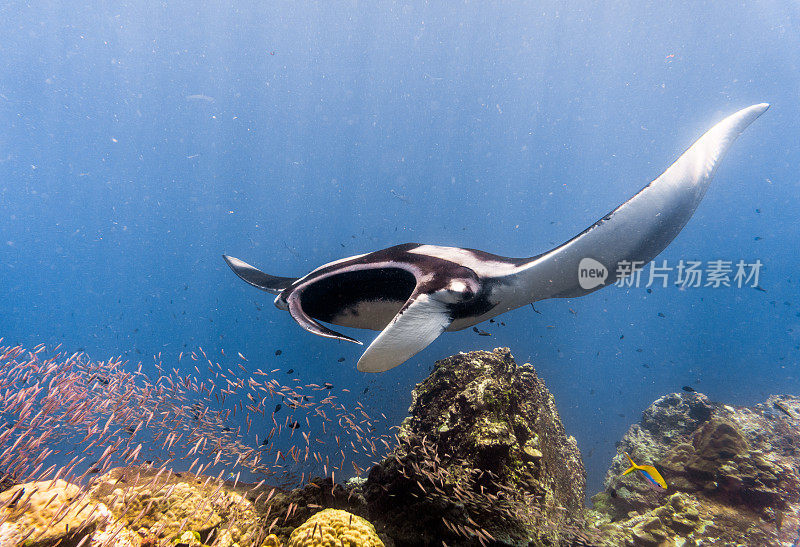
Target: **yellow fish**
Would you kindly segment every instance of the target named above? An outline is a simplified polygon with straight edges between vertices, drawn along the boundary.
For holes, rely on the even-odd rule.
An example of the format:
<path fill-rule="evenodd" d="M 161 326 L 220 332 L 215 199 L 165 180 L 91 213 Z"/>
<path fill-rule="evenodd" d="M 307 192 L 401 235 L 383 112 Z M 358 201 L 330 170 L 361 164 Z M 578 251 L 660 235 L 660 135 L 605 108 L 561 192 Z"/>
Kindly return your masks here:
<path fill-rule="evenodd" d="M 653 485 L 667 490 L 667 484 L 661 475 L 655 467 L 648 465 L 637 465 L 626 452 L 626 456 L 629 460 L 632 466 L 622 473 L 622 476 L 626 475 L 636 470 L 640 471 L 647 481 Z"/>

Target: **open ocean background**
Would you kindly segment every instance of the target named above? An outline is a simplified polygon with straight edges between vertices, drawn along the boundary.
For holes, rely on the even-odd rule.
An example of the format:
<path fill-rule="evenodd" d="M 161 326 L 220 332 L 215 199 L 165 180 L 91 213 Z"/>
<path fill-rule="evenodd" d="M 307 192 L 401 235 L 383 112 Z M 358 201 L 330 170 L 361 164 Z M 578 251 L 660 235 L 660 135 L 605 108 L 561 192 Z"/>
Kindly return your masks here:
<path fill-rule="evenodd" d="M 727 404 L 754 404 L 771 394 L 800 392 L 799 218 L 800 214 L 800 5 L 795 2 L 530 3 L 274 2 L 43 2 L 0 5 L 0 335 L 8 345 L 62 344 L 68 352 L 82 350 L 98 361 L 117 354 L 150 368 L 157 353 L 166 366 L 177 366 L 178 353 L 201 347 L 210 355 L 243 353 L 251 368 L 295 370 L 288 378 L 345 388 L 370 411 L 398 424 L 405 415 L 413 386 L 424 378 L 433 362 L 455 352 L 509 346 L 519 362 L 532 362 L 553 393 L 567 431 L 577 438 L 588 472 L 590 494 L 598 490 L 618 440 L 654 399 L 687 385 Z M 581 299 L 544 301 L 500 316 L 497 323 L 478 325 L 493 336 L 449 332 L 404 365 L 380 375 L 359 374 L 354 367 L 363 347 L 313 336 L 272 305 L 273 297 L 244 284 L 223 263 L 221 253 L 236 256 L 274 275 L 299 276 L 330 260 L 406 242 L 469 247 L 509 256 L 530 256 L 552 248 L 584 229 L 656 177 L 693 141 L 724 116 L 759 101 L 773 106 L 735 143 L 693 219 L 658 260 L 761 260 L 760 291 L 750 288 L 609 288 Z M 368 342 L 376 333 L 345 331 Z"/>

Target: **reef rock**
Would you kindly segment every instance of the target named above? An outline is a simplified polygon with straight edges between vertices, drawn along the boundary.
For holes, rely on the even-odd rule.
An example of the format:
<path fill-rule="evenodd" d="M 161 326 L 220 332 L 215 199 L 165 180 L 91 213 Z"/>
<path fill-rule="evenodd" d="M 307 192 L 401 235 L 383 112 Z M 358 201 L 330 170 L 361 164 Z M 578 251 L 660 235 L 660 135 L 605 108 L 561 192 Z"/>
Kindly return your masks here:
<path fill-rule="evenodd" d="M 446 543 L 464 545 L 495 541 L 507 544 L 527 545 L 531 539 L 558 540 L 570 516 L 584 507 L 585 473 L 575 439 L 566 435 L 551 395 L 530 364 L 517 365 L 507 348 L 492 351 L 479 351 L 456 355 L 437 362 L 431 375 L 413 390 L 411 408 L 398 433 L 400 444 L 388 458 L 372 468 L 363 490 L 371 520 L 385 523 L 387 534 L 398 544 Z"/>
<path fill-rule="evenodd" d="M 754 407 L 735 407 L 712 402 L 703 394 L 692 392 L 663 396 L 644 412 L 641 422 L 632 426 L 619 444 L 619 450 L 605 478 L 605 491 L 593 497 L 596 509 L 618 523 L 618 529 L 612 524 L 598 526 L 609 535 L 620 534 L 636 545 L 667 545 L 674 540 L 690 538 L 710 541 L 770 545 L 797 540 L 800 535 L 798 520 L 800 503 L 800 397 L 774 396 Z M 620 476 L 629 464 L 624 453 L 629 453 L 636 463 L 655 465 L 669 485 L 667 491 L 653 488 L 636 473 Z M 663 517 L 676 495 L 682 496 L 682 505 L 693 507 L 690 515 L 670 520 Z"/>

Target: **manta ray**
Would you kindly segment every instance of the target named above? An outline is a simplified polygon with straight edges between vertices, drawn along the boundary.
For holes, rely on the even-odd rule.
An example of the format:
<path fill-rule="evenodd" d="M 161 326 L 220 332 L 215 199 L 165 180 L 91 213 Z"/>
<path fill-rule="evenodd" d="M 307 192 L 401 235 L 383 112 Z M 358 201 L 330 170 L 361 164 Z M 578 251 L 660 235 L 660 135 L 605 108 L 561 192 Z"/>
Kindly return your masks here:
<path fill-rule="evenodd" d="M 701 137 L 665 171 L 628 200 L 565 243 L 545 253 L 526 258 L 508 258 L 473 249 L 409 243 L 326 263 L 300 278 L 269 275 L 239 259 L 223 255 L 224 260 L 241 279 L 258 288 L 277 295 L 274 302 L 279 309 L 287 310 L 299 325 L 316 335 L 363 344 L 320 323 L 381 331 L 357 362 L 359 372 L 383 372 L 398 366 L 431 344 L 444 331 L 459 331 L 513 309 L 545 299 L 579 297 L 608 286 L 651 261 L 677 236 L 699 205 L 722 158 L 739 134 L 770 106 L 764 103 L 744 108 L 719 122 Z"/>

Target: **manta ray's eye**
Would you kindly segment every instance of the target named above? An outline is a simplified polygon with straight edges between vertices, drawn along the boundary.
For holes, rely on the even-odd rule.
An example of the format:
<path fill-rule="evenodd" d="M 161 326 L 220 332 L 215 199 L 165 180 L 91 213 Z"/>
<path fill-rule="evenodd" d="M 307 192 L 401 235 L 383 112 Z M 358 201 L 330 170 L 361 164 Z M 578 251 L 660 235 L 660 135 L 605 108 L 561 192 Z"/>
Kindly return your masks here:
<path fill-rule="evenodd" d="M 466 284 L 460 281 L 452 281 L 448 286 L 448 290 L 455 292 L 463 293 L 467 291 L 467 287 Z"/>
<path fill-rule="evenodd" d="M 459 280 L 455 280 L 450 282 L 446 288 L 447 291 L 460 298 L 468 299 L 475 295 L 475 290 L 469 284 Z"/>

